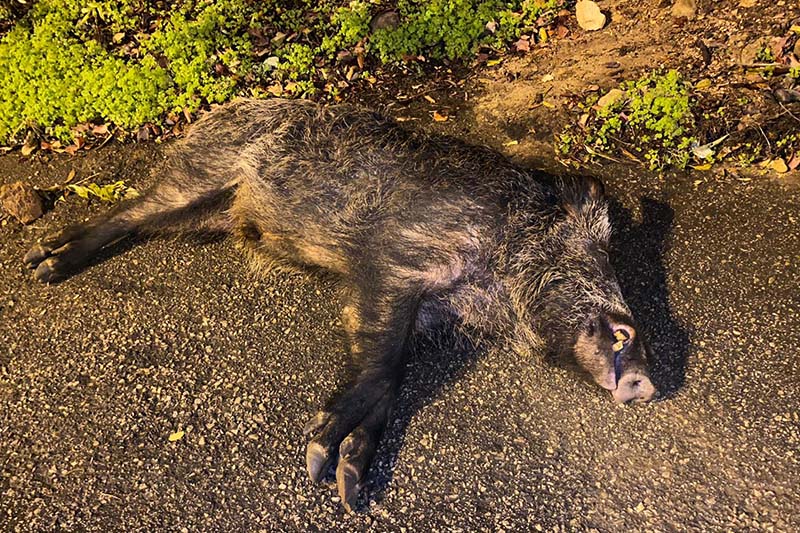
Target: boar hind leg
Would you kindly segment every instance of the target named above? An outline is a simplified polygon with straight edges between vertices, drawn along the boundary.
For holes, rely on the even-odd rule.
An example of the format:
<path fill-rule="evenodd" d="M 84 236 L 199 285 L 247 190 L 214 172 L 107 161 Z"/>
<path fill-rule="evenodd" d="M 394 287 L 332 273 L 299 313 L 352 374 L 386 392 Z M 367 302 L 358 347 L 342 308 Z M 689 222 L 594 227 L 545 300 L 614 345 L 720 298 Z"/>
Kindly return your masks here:
<path fill-rule="evenodd" d="M 328 402 L 327 406 L 306 424 L 304 432 L 313 436 L 307 447 L 306 461 L 308 474 L 315 483 L 321 480 L 338 455 L 336 478 L 339 495 L 345 508 L 350 511 L 355 504 L 361 484 L 370 464 L 398 394 L 407 359 L 409 338 L 419 304 L 419 293 L 411 288 L 390 288 L 369 276 L 362 289 L 354 291 L 345 308 L 345 327 L 348 331 L 354 363 L 354 376 L 344 388 Z"/>
<path fill-rule="evenodd" d="M 218 200 L 234 187 L 235 183 L 225 173 L 214 173 L 198 167 L 187 158 L 176 153 L 164 178 L 143 195 L 133 200 L 124 202 L 108 213 L 90 221 L 72 226 L 48 236 L 30 249 L 24 258 L 24 263 L 34 271 L 34 277 L 41 282 L 53 282 L 61 280 L 89 263 L 101 248 L 135 232 L 142 230 L 157 231 L 166 227 L 187 222 L 207 215 L 210 208 L 221 209 Z"/>

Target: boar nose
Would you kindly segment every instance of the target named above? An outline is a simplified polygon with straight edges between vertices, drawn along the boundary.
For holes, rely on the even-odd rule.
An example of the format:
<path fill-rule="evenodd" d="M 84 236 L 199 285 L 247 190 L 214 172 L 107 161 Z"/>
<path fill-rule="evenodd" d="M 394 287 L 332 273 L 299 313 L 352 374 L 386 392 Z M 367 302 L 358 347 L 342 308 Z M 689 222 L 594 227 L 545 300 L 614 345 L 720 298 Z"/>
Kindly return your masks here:
<path fill-rule="evenodd" d="M 616 389 L 612 391 L 612 396 L 617 403 L 633 403 L 650 401 L 655 396 L 656 390 L 649 378 L 646 376 L 637 372 L 632 372 L 623 376 L 619 381 Z"/>

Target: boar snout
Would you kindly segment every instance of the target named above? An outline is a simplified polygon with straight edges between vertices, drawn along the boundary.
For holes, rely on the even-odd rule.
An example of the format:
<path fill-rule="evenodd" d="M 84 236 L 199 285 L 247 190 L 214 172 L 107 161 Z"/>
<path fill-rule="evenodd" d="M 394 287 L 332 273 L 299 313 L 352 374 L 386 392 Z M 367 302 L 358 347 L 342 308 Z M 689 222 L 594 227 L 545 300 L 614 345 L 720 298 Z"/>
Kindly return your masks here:
<path fill-rule="evenodd" d="M 651 381 L 646 375 L 638 372 L 631 372 L 622 376 L 618 382 L 616 388 L 611 393 L 616 403 L 633 403 L 646 402 L 652 400 L 656 394 L 656 390 Z"/>
<path fill-rule="evenodd" d="M 589 321 L 586 327 L 579 333 L 577 341 L 574 346 L 574 355 L 579 365 L 590 374 L 596 383 L 610 392 L 616 403 L 636 403 L 652 400 L 656 394 L 656 389 L 650 379 L 648 369 L 648 348 L 634 327 L 630 318 L 608 313 L 600 313 Z"/>

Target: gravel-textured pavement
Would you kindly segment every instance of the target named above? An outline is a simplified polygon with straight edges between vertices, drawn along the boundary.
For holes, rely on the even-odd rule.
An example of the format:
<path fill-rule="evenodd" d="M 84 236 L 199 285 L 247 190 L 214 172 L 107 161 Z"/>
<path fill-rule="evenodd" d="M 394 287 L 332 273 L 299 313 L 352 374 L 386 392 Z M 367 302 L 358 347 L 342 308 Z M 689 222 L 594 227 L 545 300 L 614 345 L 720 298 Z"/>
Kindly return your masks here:
<path fill-rule="evenodd" d="M 0 530 L 122 530 L 405 531 L 645 531 L 796 531 L 800 526 L 800 239 L 800 192 L 765 178 L 745 182 L 716 175 L 696 184 L 686 177 L 637 177 L 623 168 L 608 172 L 607 187 L 615 202 L 615 262 L 631 305 L 648 331 L 659 361 L 658 382 L 670 392 L 665 400 L 634 408 L 614 405 L 607 393 L 563 370 L 495 348 L 474 354 L 447 344 L 423 346 L 415 356 L 397 409 L 355 514 L 345 515 L 332 486 L 315 486 L 305 476 L 303 426 L 337 384 L 345 354 L 332 282 L 310 275 L 276 273 L 255 280 L 230 241 L 162 238 L 122 246 L 119 253 L 57 286 L 33 283 L 20 258 L 37 237 L 104 208 L 74 198 L 26 229 L 9 221 L 0 230 Z M 16 154 L 0 157 L 0 184 L 23 178 L 44 185 L 63 179 L 69 168 L 79 167 L 79 179 L 95 172 L 145 188 L 144 170 L 160 152 L 149 147 L 105 148 L 82 158 L 41 158 L 23 165 Z M 186 435 L 172 443 L 168 436 L 181 429 Z"/>

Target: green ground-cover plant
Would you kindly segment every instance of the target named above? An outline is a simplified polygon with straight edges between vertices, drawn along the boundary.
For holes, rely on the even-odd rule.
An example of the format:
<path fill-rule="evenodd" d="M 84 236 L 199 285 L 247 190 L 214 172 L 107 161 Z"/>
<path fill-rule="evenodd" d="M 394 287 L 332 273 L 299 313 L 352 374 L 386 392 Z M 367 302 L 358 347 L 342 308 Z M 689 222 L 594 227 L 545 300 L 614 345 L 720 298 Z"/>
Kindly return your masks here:
<path fill-rule="evenodd" d="M 354 0 L 346 7 L 336 11 L 333 21 L 336 32 L 323 41 L 322 47 L 324 51 L 332 52 L 341 47 L 351 46 L 369 36 L 366 46 L 367 50 L 372 52 L 384 63 L 398 60 L 404 57 L 428 53 L 435 58 L 457 59 L 468 55 L 480 44 L 500 47 L 509 40 L 518 38 L 524 31 L 532 31 L 568 4 L 566 0 L 534 0 L 512 1 L 488 0 L 433 0 L 424 2 L 416 0 L 399 0 L 396 5 L 400 21 L 398 27 L 378 29 L 370 36 L 370 3 L 362 0 Z"/>
<path fill-rule="evenodd" d="M 193 112 L 203 104 L 223 102 L 237 94 L 337 95 L 341 85 L 330 80 L 343 73 L 339 52 L 350 49 L 355 55 L 383 63 L 400 61 L 412 56 L 455 59 L 469 57 L 481 46 L 501 47 L 526 32 L 537 36 L 536 29 L 551 22 L 569 0 L 444 0 L 418 1 L 268 0 L 178 0 L 39 0 L 26 13 L 16 14 L 16 24 L 0 39 L 0 144 L 20 143 L 30 127 L 66 142 L 77 135 L 74 127 L 87 122 L 112 123 L 127 131 L 185 112 Z M 372 31 L 370 26 L 375 14 L 394 9 L 399 15 L 399 25 Z M 365 67 L 354 74 L 350 66 L 347 81 L 359 76 L 370 79 Z M 280 90 L 267 90 L 277 82 Z"/>
<path fill-rule="evenodd" d="M 184 2 L 167 16 L 158 2 L 121 1 L 39 0 L 26 19 L 22 21 L 0 41 L 0 142 L 17 142 L 28 125 L 39 125 L 49 134 L 64 141 L 72 136 L 70 129 L 80 123 L 96 120 L 112 122 L 124 128 L 131 128 L 159 119 L 166 111 L 196 110 L 202 101 L 220 102 L 232 96 L 236 83 L 233 76 L 217 77 L 213 76 L 215 64 L 235 72 L 249 61 L 249 41 L 245 34 L 250 20 L 238 1 Z M 150 5 L 145 14 L 157 17 L 145 32 L 139 32 L 143 4 Z"/>
<path fill-rule="evenodd" d="M 581 156 L 585 159 L 604 153 L 626 151 L 632 155 L 642 157 L 651 169 L 671 167 L 683 168 L 691 162 L 704 163 L 711 161 L 710 149 L 699 151 L 694 133 L 697 123 L 695 107 L 691 92 L 691 85 L 675 70 L 650 72 L 637 80 L 623 82 L 615 91 L 615 98 L 602 99 L 595 95 L 586 99 L 579 107 L 585 112 L 579 123 L 568 126 L 559 136 L 556 150 L 563 156 Z"/>

